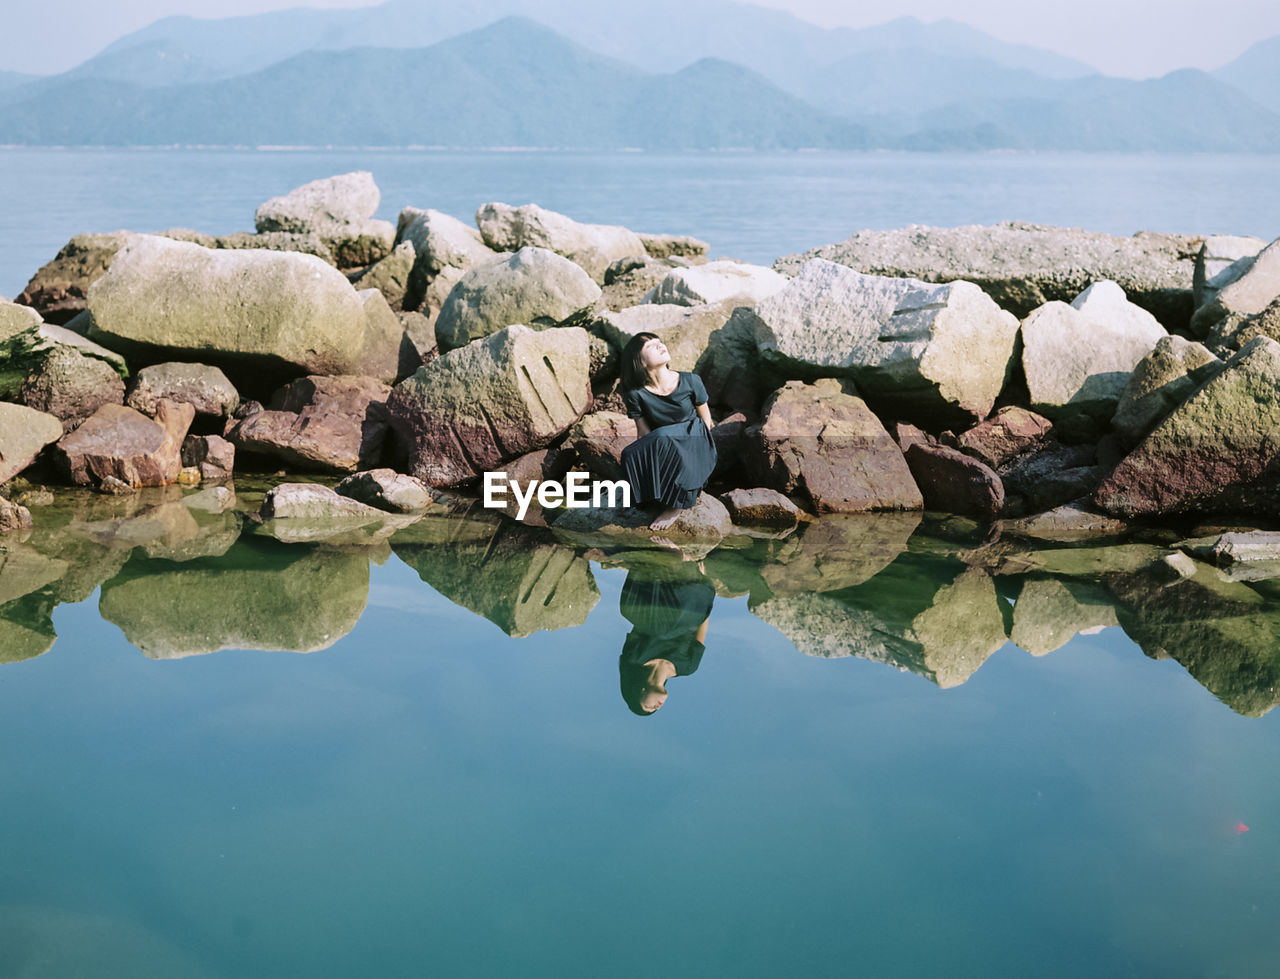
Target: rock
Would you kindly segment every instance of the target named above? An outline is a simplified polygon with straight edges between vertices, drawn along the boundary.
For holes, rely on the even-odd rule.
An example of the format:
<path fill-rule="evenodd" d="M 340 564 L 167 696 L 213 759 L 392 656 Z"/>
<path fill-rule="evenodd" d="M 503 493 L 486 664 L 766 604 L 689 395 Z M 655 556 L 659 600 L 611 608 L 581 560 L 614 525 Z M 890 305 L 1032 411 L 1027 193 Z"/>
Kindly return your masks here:
<path fill-rule="evenodd" d="M 229 431 L 228 439 L 238 451 L 269 456 L 289 466 L 309 471 L 340 473 L 350 473 L 377 464 L 387 428 L 381 417 L 367 422 L 362 415 L 346 414 L 311 405 L 299 412 L 265 410 L 249 416 Z"/>
<path fill-rule="evenodd" d="M 491 526 L 483 537 L 458 541 L 445 548 L 434 544 L 393 544 L 396 555 L 417 573 L 422 580 L 453 602 L 491 621 L 508 636 L 525 637 L 537 631 L 573 628 L 584 624 L 600 597 L 588 560 L 541 534 L 507 523 Z"/>
<path fill-rule="evenodd" d="M 1054 301 L 1034 310 L 1022 324 L 1022 361 L 1032 408 L 1058 423 L 1077 428 L 1099 427 L 1104 419 L 1110 419 L 1135 367 L 1167 333 L 1150 314 L 1126 300 L 1120 288 L 1113 282 L 1096 282 L 1069 304 Z"/>
<path fill-rule="evenodd" d="M 1252 265 L 1252 260 L 1267 244 L 1263 239 L 1250 236 L 1213 235 L 1206 238 L 1196 257 L 1193 275 L 1193 304 L 1197 309 L 1213 298 L 1222 287 L 1235 280 Z"/>
<path fill-rule="evenodd" d="M 384 511 L 337 493 L 333 488 L 313 483 L 282 483 L 269 490 L 263 500 L 257 515 L 263 520 L 283 519 L 320 520 L 339 520 L 356 519 L 363 522 L 382 519 Z"/>
<path fill-rule="evenodd" d="M 1060 542 L 1067 542 L 1124 534 L 1130 528 L 1127 523 L 1089 510 L 1077 505 L 1064 505 L 1048 511 L 1024 518 L 1001 521 L 1001 535 L 1022 537 Z"/>
<path fill-rule="evenodd" d="M 0 302 L 0 398 L 13 399 L 20 395 L 21 386 L 32 371 L 40 369 L 48 355 L 55 350 L 67 349 L 106 363 L 122 377 L 128 377 L 128 371 L 123 358 L 61 326 L 41 322 L 38 315 L 28 307 Z"/>
<path fill-rule="evenodd" d="M 642 332 L 649 332 L 661 337 L 671 357 L 670 368 L 677 371 L 693 371 L 703 362 L 710 336 L 725 325 L 733 311 L 734 305 L 730 302 L 690 307 L 675 305 L 641 305 L 615 312 L 606 310 L 598 312 L 590 328 L 620 353 L 632 337 Z"/>
<path fill-rule="evenodd" d="M 500 256 L 485 244 L 476 230 L 458 219 L 437 210 L 406 207 L 399 215 L 396 242 L 412 244 L 416 255 L 411 270 L 404 303 L 405 308 L 416 309 L 425 301 L 429 284 L 447 268 L 463 271 L 495 260 Z"/>
<path fill-rule="evenodd" d="M 760 526 L 779 529 L 795 528 L 804 515 L 801 510 L 785 496 L 773 490 L 761 487 L 752 489 L 735 489 L 719 497 L 726 507 L 735 526 Z"/>
<path fill-rule="evenodd" d="M 1163 561 L 1173 574 L 1180 578 L 1186 579 L 1194 577 L 1197 572 L 1196 562 L 1185 554 L 1178 552 L 1166 556 Z"/>
<path fill-rule="evenodd" d="M 705 256 L 708 252 L 710 246 L 702 240 L 687 235 L 637 233 L 648 256 L 655 258 L 679 257 L 694 258 Z"/>
<path fill-rule="evenodd" d="M 1203 383 L 1221 371 L 1224 363 L 1201 344 L 1176 336 L 1165 336 L 1159 340 L 1153 350 L 1138 363 L 1122 391 L 1112 422 L 1114 429 L 1130 441 L 1135 442 L 1151 430 Z"/>
<path fill-rule="evenodd" d="M 386 468 L 381 468 L 354 474 L 341 481 L 335 490 L 340 494 L 380 510 L 397 513 L 412 513 L 427 509 L 433 501 L 428 489 L 417 479 Z"/>
<path fill-rule="evenodd" d="M 986 521 L 994 520 L 1003 508 L 1005 495 L 1000 477 L 982 461 L 945 446 L 931 446 L 915 443 L 904 453 L 912 475 L 922 495 L 926 509 L 969 516 Z"/>
<path fill-rule="evenodd" d="M 1230 358 L 1220 373 L 1193 394 L 1158 425 L 1116 468 L 1095 492 L 1095 503 L 1111 515 L 1128 517 L 1199 513 L 1231 513 L 1273 515 L 1280 500 L 1280 480 L 1277 476 L 1280 447 L 1273 435 L 1280 423 L 1280 342 L 1259 336 Z"/>
<path fill-rule="evenodd" d="M 1268 245 L 1257 254 L 1248 268 L 1233 281 L 1222 286 L 1213 297 L 1195 311 L 1190 323 L 1191 335 L 1198 338 L 1208 336 L 1212 330 L 1229 317 L 1243 317 L 1262 312 L 1272 301 L 1280 297 L 1280 239 Z"/>
<path fill-rule="evenodd" d="M 359 224 L 373 217 L 380 202 L 380 193 L 370 172 L 358 171 L 307 183 L 280 197 L 273 198 L 259 206 L 255 214 L 255 227 L 258 232 L 278 231 L 300 233 L 335 227 L 340 228 Z"/>
<path fill-rule="evenodd" d="M 134 496 L 137 492 L 137 487 L 111 474 L 104 476 L 96 488 L 100 492 L 106 495 L 123 496 Z"/>
<path fill-rule="evenodd" d="M 810 378 L 820 376 L 853 378 L 862 396 L 904 419 L 920 423 L 987 416 L 1011 369 L 1018 331 L 1018 322 L 970 282 L 929 285 L 919 281 L 866 275 L 818 258 L 806 264 L 785 288 L 757 305 L 751 313 L 761 358 L 789 376 Z"/>
<path fill-rule="evenodd" d="M 75 236 L 58 252 L 57 256 L 38 271 L 17 298 L 18 303 L 34 308 L 45 321 L 62 325 L 85 309 L 89 287 L 107 271 L 116 253 L 128 241 L 129 233 L 121 231 L 111 234 L 84 234 Z"/>
<path fill-rule="evenodd" d="M 373 264 L 362 273 L 352 284 L 359 290 L 377 289 L 394 312 L 402 309 L 416 257 L 413 244 L 406 241 L 396 245 L 390 254 Z"/>
<path fill-rule="evenodd" d="M 697 366 L 697 372 L 704 382 L 713 412 L 742 412 L 750 417 L 757 418 L 763 399 L 785 381 L 760 360 L 755 337 L 756 316 L 749 308 L 736 308 L 723 327 L 710 333 L 707 339 L 706 349 Z"/>
<path fill-rule="evenodd" d="M 613 480 L 626 479 L 621 460 L 622 450 L 637 439 L 636 421 L 623 414 L 610 411 L 602 411 L 583 415 L 569 430 L 565 441 L 576 453 L 580 467 L 600 478 Z"/>
<path fill-rule="evenodd" d="M 1266 336 L 1280 341 L 1280 295 L 1259 313 L 1246 315 L 1240 314 L 1229 315 L 1215 326 L 1206 342 L 1207 346 L 1225 356 L 1239 349 L 1248 342 L 1258 336 Z"/>
<path fill-rule="evenodd" d="M 33 463 L 43 449 L 63 437 L 63 425 L 57 417 L 25 406 L 0 402 L 0 484 L 5 483 Z"/>
<path fill-rule="evenodd" d="M 808 385 L 792 381 L 766 401 L 762 423 L 747 430 L 748 464 L 759 484 L 806 500 L 812 513 L 850 512 L 890 509 L 920 509 L 924 503 L 900 449 L 862 399 L 843 393 L 838 381 L 827 379 Z"/>
<path fill-rule="evenodd" d="M 601 295 L 600 289 L 583 270 L 570 261 L 542 248 L 524 247 L 511 256 L 472 269 L 465 274 L 449 294 L 436 321 L 436 334 L 441 352 L 462 347 L 474 340 L 491 335 L 508 326 L 520 324 L 536 328 L 586 325 L 588 315 Z"/>
<path fill-rule="evenodd" d="M 576 422 L 590 402 L 588 336 L 584 329 L 571 327 L 540 332 L 515 324 L 483 340 L 441 355 L 394 388 L 387 403 L 392 426 L 406 454 L 408 472 L 431 486 L 456 486 L 473 480 L 484 471 L 497 469 L 501 462 L 546 445 Z"/>
<path fill-rule="evenodd" d="M 632 256 L 612 262 L 605 274 L 605 283 L 599 305 L 605 309 L 618 311 L 642 305 L 672 269 L 671 262 Z"/>
<path fill-rule="evenodd" d="M 198 415 L 208 418 L 228 418 L 234 414 L 240 403 L 239 394 L 223 372 L 217 368 L 197 363 L 169 362 L 146 367 L 139 371 L 131 383 L 127 401 L 128 405 L 147 415 L 154 415 L 159 401 L 163 399 L 191 404 Z"/>
<path fill-rule="evenodd" d="M 365 268 L 387 257 L 394 248 L 395 228 L 389 221 L 370 220 L 346 233 L 322 237 L 332 251 L 337 268 L 348 270 Z"/>
<path fill-rule="evenodd" d="M 198 469 L 202 480 L 211 481 L 230 479 L 234 475 L 235 455 L 235 446 L 221 436 L 209 436 L 188 436 L 183 442 L 181 460 L 183 467 L 194 467 Z"/>
<path fill-rule="evenodd" d="M 1043 656 L 1064 646 L 1077 634 L 1094 632 L 1119 624 L 1113 607 L 1103 590 L 1086 582 L 1045 579 L 1031 579 L 1024 582 L 1013 611 L 1013 626 L 1010 637 L 1015 644 L 1033 656 Z"/>
<path fill-rule="evenodd" d="M 764 588 L 751 590 L 753 603 L 768 597 L 841 590 L 868 581 L 891 564 L 907 549 L 909 540 L 921 521 L 921 514 L 916 511 L 822 515 L 806 524 L 801 533 L 790 537 L 777 547 L 770 562 L 760 569 Z"/>
<path fill-rule="evenodd" d="M 364 421 L 384 420 L 384 406 L 392 388 L 375 377 L 354 375 L 348 376 L 324 376 L 312 375 L 294 380 L 277 391 L 271 400 L 270 407 L 274 410 L 301 412 L 310 407 L 354 417 Z"/>
<path fill-rule="evenodd" d="M 102 406 L 108 404 L 123 405 L 125 386 L 118 373 L 108 364 L 98 359 L 84 356 L 70 346 L 57 346 L 45 354 L 43 361 L 24 381 L 20 393 L 21 401 L 29 407 L 55 416 L 62 421 L 64 432 L 70 432 Z"/>
<path fill-rule="evenodd" d="M 562 510 L 552 526 L 557 536 L 570 535 L 576 539 L 585 538 L 606 545 L 648 548 L 665 546 L 650 539 L 655 533 L 648 527 L 654 516 L 637 508 L 588 507 Z M 673 541 L 688 540 L 718 542 L 733 531 L 728 512 L 720 501 L 704 492 L 700 494 L 694 507 L 680 511 L 675 523 L 661 532 L 661 536 Z"/>
<path fill-rule="evenodd" d="M 93 318 L 92 337 L 123 351 L 154 357 L 181 354 L 226 368 L 230 376 L 285 370 L 323 374 L 354 373 L 364 359 L 368 328 L 362 302 L 343 275 L 312 256 L 262 251 L 211 251 L 198 246 L 139 235 L 117 254 L 110 271 L 92 287 L 89 302 Z"/>
<path fill-rule="evenodd" d="M 1066 445 L 1056 442 L 1045 442 L 1035 451 L 1012 461 L 998 471 L 1005 489 L 1005 513 L 1011 516 L 1039 513 L 1086 496 L 1094 490 L 1105 474 L 1105 470 L 1096 464 L 1096 449 L 1090 445 Z"/>
<path fill-rule="evenodd" d="M 529 246 L 545 248 L 570 260 L 581 267 L 598 283 L 602 283 L 605 271 L 615 259 L 646 253 L 639 236 L 623 227 L 580 223 L 560 214 L 532 204 L 516 207 L 501 203 L 488 203 L 478 209 L 475 220 L 485 244 L 496 251 L 513 251 Z"/>
<path fill-rule="evenodd" d="M 904 454 L 912 445 L 917 444 L 928 446 L 936 446 L 940 444 L 935 437 L 917 427 L 905 422 L 898 422 L 893 425 L 892 434 L 895 441 Z"/>
<path fill-rule="evenodd" d="M 437 356 L 438 350 L 434 327 L 434 320 L 419 312 L 401 311 L 397 315 L 405 337 L 413 347 L 417 355 L 420 366 Z"/>
<path fill-rule="evenodd" d="M 1101 581 L 1112 575 L 1130 574 L 1150 567 L 1167 556 L 1169 550 L 1149 544 L 1130 543 L 1105 546 L 1046 548 L 1009 554 L 992 571 L 999 575 L 1011 575 L 1040 574 Z"/>
<path fill-rule="evenodd" d="M 194 511 L 216 515 L 230 511 L 234 508 L 236 501 L 235 493 L 231 488 L 224 486 L 212 486 L 184 496 L 180 502 L 184 506 Z"/>
<path fill-rule="evenodd" d="M 785 273 L 793 272 L 811 258 L 824 258 L 866 273 L 897 277 L 908 277 L 936 283 L 964 280 L 978 284 L 1002 307 L 1022 317 L 1049 301 L 1068 301 L 1097 280 L 1115 281 L 1132 301 L 1155 315 L 1168 330 L 1184 328 L 1191 317 L 1194 258 L 1204 241 L 1200 237 L 1142 232 L 1127 238 L 1080 230 L 1011 222 L 994 225 L 947 228 L 916 226 L 890 231 L 860 231 L 846 241 L 779 259 L 773 267 Z"/>
<path fill-rule="evenodd" d="M 0 497 L 0 534 L 8 534 L 16 531 L 28 529 L 32 526 L 32 519 L 29 509 Z"/>
<path fill-rule="evenodd" d="M 269 232 L 258 234 L 239 232 L 234 234 L 216 238 L 216 247 L 220 249 L 233 250 L 259 250 L 283 252 L 295 252 L 315 256 L 330 265 L 337 266 L 337 261 L 330 247 L 319 235 L 312 233 Z"/>
<path fill-rule="evenodd" d="M 1003 467 L 1017 457 L 1042 445 L 1052 431 L 1052 423 L 1045 417 L 1023 408 L 1011 405 L 999 409 L 994 416 L 980 423 L 954 439 L 954 447 L 994 468 Z"/>
<path fill-rule="evenodd" d="M 1246 532 L 1233 532 L 1220 535 L 1205 549 L 1203 555 L 1195 554 L 1219 566 L 1228 566 L 1241 563 L 1271 562 L 1280 561 L 1280 532 L 1254 530 Z"/>
<path fill-rule="evenodd" d="M 357 292 L 365 318 L 366 330 L 364 349 L 356 370 L 351 373 L 372 377 L 382 381 L 393 382 L 413 372 L 421 364 L 421 358 L 412 342 L 406 335 L 403 325 L 382 294 L 376 288 Z"/>
<path fill-rule="evenodd" d="M 657 304 L 671 304 L 685 306 L 698 306 L 736 300 L 738 305 L 754 305 L 783 289 L 789 281 L 786 277 L 766 267 L 721 260 L 694 267 L 674 269 L 665 276 L 648 301 Z"/>
<path fill-rule="evenodd" d="M 192 405 L 161 400 L 153 420 L 131 408 L 120 405 L 104 405 L 72 432 L 61 439 L 53 448 L 54 458 L 71 481 L 79 485 L 94 485 L 111 476 L 132 487 L 157 486 L 175 482 L 181 467 L 181 445 L 195 414 Z"/>
<path fill-rule="evenodd" d="M 369 559 L 365 554 L 328 549 L 291 548 L 259 539 L 241 539 L 220 559 L 208 559 L 175 566 L 168 562 L 132 562 L 125 572 L 103 586 L 98 608 L 103 618 L 121 628 L 129 642 L 152 659 L 171 659 L 229 649 L 281 650 L 307 652 L 328 648 L 349 633 L 363 613 L 368 597 Z"/>

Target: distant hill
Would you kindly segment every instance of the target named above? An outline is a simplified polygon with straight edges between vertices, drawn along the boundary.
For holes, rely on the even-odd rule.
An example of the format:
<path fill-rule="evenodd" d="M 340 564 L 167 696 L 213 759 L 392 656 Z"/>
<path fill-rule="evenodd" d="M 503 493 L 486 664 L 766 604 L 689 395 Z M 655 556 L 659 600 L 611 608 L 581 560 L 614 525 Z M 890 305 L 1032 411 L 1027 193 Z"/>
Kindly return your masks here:
<path fill-rule="evenodd" d="M 653 75 L 578 47 L 545 27 L 521 18 L 510 18 L 422 50 L 363 49 L 307 52 L 253 74 L 215 82 L 157 88 L 72 78 L 28 101 L 0 107 L 0 128 L 10 141 L 36 144 L 141 145 L 388 145 L 723 148 L 728 147 L 862 147 L 869 141 L 862 129 L 819 113 L 746 69 L 708 60 L 675 75 Z"/>
<path fill-rule="evenodd" d="M 38 76 L 25 73 L 0 70 L 0 91 L 4 91 L 26 85 L 38 80 L 42 76 Z"/>
<path fill-rule="evenodd" d="M 1227 65 L 1212 73 L 1215 77 L 1232 85 L 1254 100 L 1280 114 L 1280 34 L 1254 44 L 1239 57 Z"/>

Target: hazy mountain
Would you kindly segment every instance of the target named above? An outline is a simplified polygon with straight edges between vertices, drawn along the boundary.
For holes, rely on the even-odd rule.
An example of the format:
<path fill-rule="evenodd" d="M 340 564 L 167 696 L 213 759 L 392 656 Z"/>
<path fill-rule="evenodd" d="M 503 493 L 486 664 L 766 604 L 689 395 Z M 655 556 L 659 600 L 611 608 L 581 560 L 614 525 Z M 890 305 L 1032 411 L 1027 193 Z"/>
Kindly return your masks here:
<path fill-rule="evenodd" d="M 29 84 L 43 77 L 24 73 L 0 70 L 0 91 L 5 91 Z"/>
<path fill-rule="evenodd" d="M 525 19 L 512 18 L 421 50 L 362 49 L 307 52 L 252 74 L 215 82 L 157 88 L 73 77 L 30 100 L 0 107 L 0 128 L 12 142 L 106 145 L 403 145 L 589 147 L 653 146 L 695 148 L 738 147 L 851 147 L 868 145 L 867 135 L 856 126 L 825 116 L 745 69 L 719 62 L 703 61 L 676 75 L 649 75 L 629 65 L 586 51 L 546 28 Z"/>
<path fill-rule="evenodd" d="M 1257 102 L 1276 112 L 1280 112 L 1280 34 L 1254 44 L 1239 57 L 1213 73 L 1216 78 L 1231 84 Z"/>

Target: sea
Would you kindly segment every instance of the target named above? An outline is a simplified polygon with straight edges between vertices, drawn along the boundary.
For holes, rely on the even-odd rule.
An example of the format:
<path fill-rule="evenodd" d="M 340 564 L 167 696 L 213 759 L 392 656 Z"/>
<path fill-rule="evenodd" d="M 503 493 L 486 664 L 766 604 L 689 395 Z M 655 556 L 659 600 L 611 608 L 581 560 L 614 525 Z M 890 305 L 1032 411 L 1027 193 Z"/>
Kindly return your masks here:
<path fill-rule="evenodd" d="M 225 494 L 176 487 L 119 499 L 61 489 L 31 502 L 36 528 L 0 543 L 0 977 L 693 976 L 1272 976 L 1280 953 L 1280 590 L 1273 580 L 1202 570 L 1184 580 L 1159 560 L 1174 542 L 1214 528 L 1178 525 L 1088 541 L 1033 540 L 933 514 L 826 517 L 793 533 L 735 537 L 714 550 L 626 547 L 519 525 L 458 499 L 411 523 L 369 526 L 326 542 L 283 541 L 250 519 L 270 481 L 241 479 Z M 406 204 L 468 217 L 484 201 L 535 202 L 579 219 L 703 237 L 716 255 L 763 263 L 871 228 L 1023 221 L 1103 230 L 1280 235 L 1280 158 L 1232 156 L 793 154 L 0 149 L 0 293 L 11 297 L 76 232 L 187 227 L 216 234 L 251 229 L 256 205 L 313 178 L 370 169 L 389 220 Z M 634 663 L 658 648 L 682 666 L 653 715 L 634 713 Z"/>

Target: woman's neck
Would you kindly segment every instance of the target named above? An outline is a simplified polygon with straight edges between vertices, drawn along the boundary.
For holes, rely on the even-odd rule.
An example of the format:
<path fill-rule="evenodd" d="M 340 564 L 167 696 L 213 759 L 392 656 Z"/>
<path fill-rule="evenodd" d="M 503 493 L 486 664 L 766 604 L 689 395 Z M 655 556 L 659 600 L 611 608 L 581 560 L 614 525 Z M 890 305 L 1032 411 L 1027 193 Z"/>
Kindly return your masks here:
<path fill-rule="evenodd" d="M 671 375 L 677 373 L 670 369 L 668 365 L 662 365 L 655 369 L 651 369 L 647 371 L 647 381 L 645 386 L 661 390 L 669 385 Z"/>

